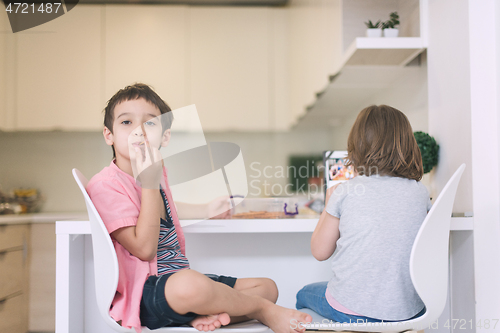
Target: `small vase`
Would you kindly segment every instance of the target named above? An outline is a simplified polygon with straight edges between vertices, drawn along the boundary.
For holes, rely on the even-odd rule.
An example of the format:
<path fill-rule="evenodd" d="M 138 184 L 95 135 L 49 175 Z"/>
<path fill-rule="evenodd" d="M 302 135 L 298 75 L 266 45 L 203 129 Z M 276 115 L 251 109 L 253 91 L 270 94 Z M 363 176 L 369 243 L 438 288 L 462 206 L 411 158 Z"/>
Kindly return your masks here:
<path fill-rule="evenodd" d="M 366 36 L 369 37 L 381 37 L 382 35 L 382 29 L 376 28 L 372 29 L 367 29 L 366 32 Z"/>
<path fill-rule="evenodd" d="M 398 37 L 398 34 L 399 30 L 394 28 L 385 28 L 387 29 L 383 29 L 383 33 L 384 37 L 388 37 L 392 38 L 394 37 Z"/>

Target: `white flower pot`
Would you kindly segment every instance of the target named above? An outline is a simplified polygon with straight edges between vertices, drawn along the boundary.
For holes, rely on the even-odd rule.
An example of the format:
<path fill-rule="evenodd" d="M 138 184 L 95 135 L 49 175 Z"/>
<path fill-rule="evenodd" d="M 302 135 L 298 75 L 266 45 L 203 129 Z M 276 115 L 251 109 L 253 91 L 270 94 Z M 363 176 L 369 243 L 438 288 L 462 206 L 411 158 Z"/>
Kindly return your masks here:
<path fill-rule="evenodd" d="M 381 37 L 382 35 L 382 29 L 376 28 L 374 29 L 367 29 L 366 32 L 366 36 L 369 37 Z"/>
<path fill-rule="evenodd" d="M 383 33 L 384 37 L 398 37 L 398 34 L 399 30 L 394 28 L 385 28 L 387 29 L 383 29 Z"/>

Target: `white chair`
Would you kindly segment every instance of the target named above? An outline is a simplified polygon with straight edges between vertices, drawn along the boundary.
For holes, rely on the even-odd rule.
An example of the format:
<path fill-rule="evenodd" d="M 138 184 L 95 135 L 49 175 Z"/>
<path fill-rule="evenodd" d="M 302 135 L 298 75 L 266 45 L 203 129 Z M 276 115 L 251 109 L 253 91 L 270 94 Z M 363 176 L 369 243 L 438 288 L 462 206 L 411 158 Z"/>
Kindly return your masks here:
<path fill-rule="evenodd" d="M 110 317 L 109 310 L 117 288 L 119 271 L 116 253 L 109 234 L 100 216 L 90 198 L 86 190 L 88 181 L 82 173 L 78 169 L 73 169 L 72 173 L 84 197 L 88 213 L 91 229 L 94 258 L 94 269 L 95 287 L 98 310 L 105 322 L 113 329 L 118 332 L 135 332 L 135 330 L 123 327 Z M 215 330 L 224 333 L 239 333 L 262 332 L 269 330 L 268 327 L 255 320 L 229 325 Z M 143 332 L 187 333 L 199 332 L 191 327 L 169 327 L 153 330 L 143 327 Z"/>
<path fill-rule="evenodd" d="M 445 186 L 428 213 L 417 234 L 411 252 L 409 265 L 412 282 L 416 290 L 426 307 L 426 312 L 420 317 L 410 320 L 398 322 L 370 323 L 340 323 L 332 322 L 309 309 L 301 309 L 300 311 L 310 313 L 313 317 L 313 322 L 306 326 L 306 330 L 354 331 L 373 332 L 400 332 L 410 330 L 423 330 L 427 328 L 439 318 L 444 309 L 447 295 L 448 275 L 449 239 L 451 216 L 454 201 L 458 185 L 466 164 L 462 164 L 453 175 Z"/>

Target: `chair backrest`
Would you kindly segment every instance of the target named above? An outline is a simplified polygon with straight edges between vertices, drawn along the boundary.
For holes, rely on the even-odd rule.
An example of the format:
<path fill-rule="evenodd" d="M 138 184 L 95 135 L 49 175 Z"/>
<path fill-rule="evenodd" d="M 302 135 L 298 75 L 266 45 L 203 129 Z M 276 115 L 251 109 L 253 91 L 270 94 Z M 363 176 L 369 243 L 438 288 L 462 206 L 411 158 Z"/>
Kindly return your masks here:
<path fill-rule="evenodd" d="M 109 315 L 109 310 L 117 288 L 119 271 L 116 253 L 109 234 L 102 220 L 90 198 L 86 190 L 88 181 L 82 173 L 75 168 L 71 171 L 84 197 L 88 213 L 91 228 L 93 252 L 95 285 L 97 303 L 100 314 L 107 324 L 111 326 L 115 331 L 128 332 L 132 331 L 117 324 Z"/>
<path fill-rule="evenodd" d="M 426 312 L 422 317 L 420 323 L 422 329 L 426 328 L 438 319 L 444 309 L 447 297 L 448 281 L 449 253 L 449 242 L 451 215 L 458 185 L 461 177 L 465 168 L 465 164 L 462 164 L 453 175 L 447 183 L 436 200 L 419 230 L 415 239 L 410 256 L 410 273 L 413 284 L 416 290 L 426 307 Z"/>

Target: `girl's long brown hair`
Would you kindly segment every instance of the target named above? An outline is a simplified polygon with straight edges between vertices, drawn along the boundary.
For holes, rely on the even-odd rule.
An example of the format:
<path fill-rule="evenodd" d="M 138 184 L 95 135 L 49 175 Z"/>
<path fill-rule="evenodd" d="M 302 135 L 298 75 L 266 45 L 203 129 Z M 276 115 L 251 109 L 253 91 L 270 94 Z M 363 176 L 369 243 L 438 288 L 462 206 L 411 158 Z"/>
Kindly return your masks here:
<path fill-rule="evenodd" d="M 369 176 L 375 174 L 385 175 L 413 179 L 419 181 L 423 175 L 423 168 L 421 154 L 408 119 L 401 111 L 386 105 L 377 106 L 373 105 L 361 110 L 350 132 L 348 139 L 348 155 L 346 165 L 352 165 L 359 174 Z"/>

